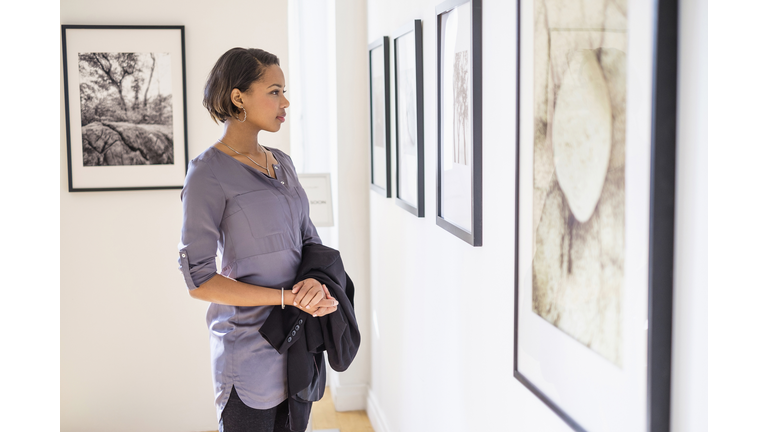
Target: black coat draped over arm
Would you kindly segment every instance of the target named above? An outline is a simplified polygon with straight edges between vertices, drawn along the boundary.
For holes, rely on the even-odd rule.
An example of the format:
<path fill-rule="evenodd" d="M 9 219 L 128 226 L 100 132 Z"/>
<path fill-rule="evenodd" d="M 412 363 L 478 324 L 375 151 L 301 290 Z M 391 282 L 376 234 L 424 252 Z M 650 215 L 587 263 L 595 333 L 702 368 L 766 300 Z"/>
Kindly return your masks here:
<path fill-rule="evenodd" d="M 302 250 L 302 257 L 295 283 L 311 277 L 327 287 L 331 294 L 339 303 L 337 311 L 322 317 L 314 317 L 296 307 L 288 306 L 284 309 L 276 305 L 259 331 L 263 336 L 279 353 L 288 355 L 288 381 L 290 430 L 303 432 L 307 426 L 312 402 L 322 399 L 325 387 L 325 363 L 322 352 L 327 351 L 329 364 L 335 371 L 343 371 L 347 369 L 356 355 L 360 345 L 360 335 L 354 311 L 354 285 L 345 271 L 339 251 L 320 244 L 306 244 Z"/>

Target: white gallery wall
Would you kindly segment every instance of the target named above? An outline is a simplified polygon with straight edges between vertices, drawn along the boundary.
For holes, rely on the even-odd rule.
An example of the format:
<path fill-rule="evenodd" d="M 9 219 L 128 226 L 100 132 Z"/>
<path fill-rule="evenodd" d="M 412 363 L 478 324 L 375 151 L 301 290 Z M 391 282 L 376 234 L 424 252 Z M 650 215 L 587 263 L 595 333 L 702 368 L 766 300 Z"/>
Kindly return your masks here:
<path fill-rule="evenodd" d="M 709 362 L 708 357 L 708 243 L 709 218 L 708 213 L 708 41 L 708 5 L 704 2 L 693 0 L 680 0 L 680 28 L 678 74 L 678 126 L 675 258 L 673 328 L 672 391 L 672 431 L 706 431 L 708 427 Z"/>
<path fill-rule="evenodd" d="M 109 431 L 202 431 L 218 429 L 214 407 L 205 312 L 207 304 L 190 298 L 176 265 L 181 219 L 180 190 L 68 193 L 63 84 L 61 75 L 61 174 L 60 178 L 61 280 L 61 430 L 67 432 Z M 235 46 L 263 48 L 277 55 L 288 75 L 288 20 L 286 3 L 266 0 L 220 4 L 196 0 L 136 1 L 129 3 L 107 0 L 62 0 L 60 18 L 61 24 L 122 25 L 185 25 L 186 81 L 189 156 L 194 157 L 216 141 L 221 131 L 201 105 L 202 92 L 207 73 L 221 54 Z M 260 136 L 263 144 L 289 151 L 289 123 L 279 133 Z"/>
<path fill-rule="evenodd" d="M 426 218 L 418 219 L 375 191 L 370 193 L 371 289 L 371 381 L 367 411 L 377 432 L 550 431 L 572 430 L 513 376 L 515 124 L 516 2 L 483 0 L 483 247 L 473 248 L 436 225 L 436 39 L 435 0 L 368 0 L 368 43 L 392 33 L 412 19 L 423 19 L 424 37 L 425 163 Z M 707 431 L 707 251 L 706 30 L 706 3 L 681 0 L 681 74 L 678 159 L 678 222 L 676 258 L 673 352 L 672 431 Z"/>

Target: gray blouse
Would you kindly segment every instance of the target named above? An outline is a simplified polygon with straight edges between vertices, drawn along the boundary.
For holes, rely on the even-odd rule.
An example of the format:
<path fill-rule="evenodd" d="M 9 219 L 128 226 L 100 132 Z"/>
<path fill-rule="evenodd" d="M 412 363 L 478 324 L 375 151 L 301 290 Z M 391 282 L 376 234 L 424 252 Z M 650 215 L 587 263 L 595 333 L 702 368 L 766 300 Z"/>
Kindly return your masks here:
<path fill-rule="evenodd" d="M 279 150 L 269 148 L 279 164 L 273 165 L 276 178 L 272 179 L 256 169 L 237 160 L 214 147 L 210 147 L 190 162 L 181 196 L 183 207 L 183 218 L 179 255 L 180 269 L 189 290 L 196 288 L 217 274 L 216 259 L 217 249 L 222 258 L 222 275 L 246 283 L 279 289 L 292 287 L 301 258 L 303 244 L 322 243 L 309 217 L 309 203 L 289 156 Z M 252 408 L 267 409 L 275 406 L 287 398 L 287 358 L 279 354 L 258 333 L 273 306 L 239 307 L 211 303 L 207 312 L 216 407 L 219 418 L 234 384 L 241 399 Z"/>

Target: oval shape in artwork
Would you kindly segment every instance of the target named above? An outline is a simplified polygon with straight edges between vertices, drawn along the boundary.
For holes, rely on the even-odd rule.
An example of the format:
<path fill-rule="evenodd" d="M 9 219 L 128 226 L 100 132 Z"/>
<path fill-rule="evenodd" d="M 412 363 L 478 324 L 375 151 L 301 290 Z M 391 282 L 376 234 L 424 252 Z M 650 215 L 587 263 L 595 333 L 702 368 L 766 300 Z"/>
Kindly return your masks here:
<path fill-rule="evenodd" d="M 598 60 L 594 50 L 580 50 L 573 53 L 558 92 L 552 122 L 552 144 L 555 169 L 558 183 L 566 198 L 570 209 L 576 219 L 580 222 L 586 222 L 592 215 L 600 197 L 606 176 L 609 162 L 612 136 L 612 112 L 608 87 L 606 83 Z"/>

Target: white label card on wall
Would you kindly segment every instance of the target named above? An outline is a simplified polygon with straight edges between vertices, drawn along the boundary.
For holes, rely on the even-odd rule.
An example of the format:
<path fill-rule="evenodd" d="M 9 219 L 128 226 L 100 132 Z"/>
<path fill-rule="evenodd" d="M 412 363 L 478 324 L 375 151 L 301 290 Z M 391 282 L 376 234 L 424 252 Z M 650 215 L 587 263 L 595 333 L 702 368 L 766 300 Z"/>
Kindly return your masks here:
<path fill-rule="evenodd" d="M 330 173 L 320 173 L 318 174 L 298 174 L 299 180 L 308 198 L 310 206 L 310 218 L 316 227 L 334 227 Z"/>

